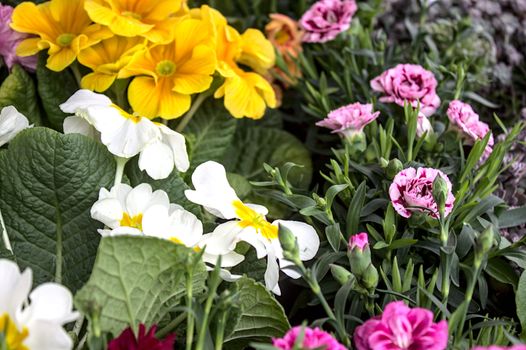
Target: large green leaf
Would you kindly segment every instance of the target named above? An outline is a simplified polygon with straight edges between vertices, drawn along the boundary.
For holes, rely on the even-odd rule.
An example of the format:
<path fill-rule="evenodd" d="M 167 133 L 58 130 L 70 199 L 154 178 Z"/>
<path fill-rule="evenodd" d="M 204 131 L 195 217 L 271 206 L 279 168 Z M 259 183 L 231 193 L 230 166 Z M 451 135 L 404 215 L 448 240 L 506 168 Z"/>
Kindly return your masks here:
<path fill-rule="evenodd" d="M 521 326 L 523 331 L 522 332 L 522 339 L 526 339 L 526 270 L 521 275 L 516 293 L 516 299 L 517 315 L 520 321 Z"/>
<path fill-rule="evenodd" d="M 236 282 L 236 286 L 239 294 L 239 302 L 242 312 L 241 318 L 235 327 L 234 331 L 226 340 L 225 348 L 230 349 L 244 349 L 249 342 L 259 341 L 263 342 L 267 341 L 272 337 L 282 336 L 290 327 L 289 323 L 282 306 L 278 302 L 263 285 L 249 278 L 243 278 Z"/>
<path fill-rule="evenodd" d="M 285 131 L 277 129 L 253 126 L 238 128 L 233 141 L 226 153 L 224 158 L 223 163 L 229 172 L 236 173 L 243 176 L 250 181 L 268 180 L 268 176 L 263 167 L 263 163 L 267 163 L 273 167 L 279 167 L 284 165 L 285 163 L 290 162 L 303 166 L 291 169 L 288 178 L 297 186 L 306 187 L 310 184 L 312 176 L 312 164 L 309 152 L 297 138 Z"/>
<path fill-rule="evenodd" d="M 33 80 L 31 78 L 25 70 L 18 65 L 15 65 L 12 70 L 10 75 L 6 78 L 0 87 L 0 108 L 10 105 L 15 106 L 18 111 L 26 116 L 33 125 L 41 125 L 41 117 L 37 102 L 36 92 Z"/>
<path fill-rule="evenodd" d="M 112 182 L 115 171 L 113 157 L 109 154 L 104 146 L 84 136 L 78 134 L 64 135 L 50 129 L 38 127 L 23 131 L 10 143 L 8 151 L 0 153 L 0 206 L 16 259 L 22 268 L 29 267 L 33 269 L 35 284 L 51 281 L 61 282 L 73 290 L 79 289 L 89 277 L 94 260 L 100 236 L 97 230 L 101 225 L 90 218 L 90 208 L 97 199 L 100 187 L 109 186 Z"/>
<path fill-rule="evenodd" d="M 149 183 L 154 190 L 164 190 L 168 195 L 171 203 L 176 203 L 184 207 L 185 209 L 190 211 L 197 215 L 201 215 L 201 210 L 199 206 L 188 200 L 184 194 L 185 189 L 186 190 L 190 188 L 185 182 L 179 173 L 175 169 L 166 179 L 158 180 L 154 180 L 148 176 L 146 172 L 139 169 L 137 162 L 137 160 L 133 160 L 126 166 L 126 174 L 130 181 L 130 185 L 137 186 L 142 183 Z"/>
<path fill-rule="evenodd" d="M 125 328 L 129 326 L 136 327 L 140 322 L 149 325 L 160 322 L 177 305 L 185 290 L 185 262 L 190 254 L 195 254 L 192 250 L 168 241 L 147 237 L 108 237 L 101 240 L 93 272 L 88 282 L 77 294 L 75 298 L 75 303 L 78 309 L 87 314 L 94 308 L 101 310 L 100 319 L 101 330 L 118 334 Z M 199 262 L 195 268 L 193 283 L 194 293 L 198 294 L 203 291 L 207 274 L 203 263 Z"/>
<path fill-rule="evenodd" d="M 210 100 L 203 104 L 186 128 L 184 133 L 189 143 L 189 155 L 191 166 L 187 173 L 191 174 L 196 167 L 200 164 L 210 160 L 220 161 L 231 142 L 236 129 L 236 119 L 232 118 L 222 105 L 221 101 Z"/>
<path fill-rule="evenodd" d="M 59 105 L 63 103 L 78 89 L 78 85 L 72 73 L 67 69 L 61 72 L 56 72 L 49 70 L 46 66 L 47 55 L 41 54 L 39 58 L 37 69 L 38 92 L 42 102 L 43 107 L 47 115 L 47 119 L 52 127 L 58 130 L 62 130 L 63 126 L 63 120 L 66 118 L 67 114 L 63 113 L 59 107 Z"/>

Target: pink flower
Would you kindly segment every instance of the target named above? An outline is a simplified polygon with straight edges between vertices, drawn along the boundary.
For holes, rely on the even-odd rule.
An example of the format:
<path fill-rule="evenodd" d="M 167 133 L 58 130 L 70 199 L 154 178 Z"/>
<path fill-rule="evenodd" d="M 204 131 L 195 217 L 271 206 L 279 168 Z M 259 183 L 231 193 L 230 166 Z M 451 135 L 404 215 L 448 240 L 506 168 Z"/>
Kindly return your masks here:
<path fill-rule="evenodd" d="M 349 105 L 341 107 L 329 113 L 327 118 L 316 123 L 317 126 L 325 127 L 331 129 L 333 133 L 338 133 L 344 136 L 348 136 L 353 134 L 362 132 L 364 127 L 379 116 L 380 112 L 373 112 L 373 106 L 369 104 L 354 103 Z"/>
<path fill-rule="evenodd" d="M 16 32 L 10 28 L 11 18 L 13 10 L 11 6 L 0 4 L 0 56 L 2 56 L 6 65 L 10 70 L 14 64 L 20 64 L 29 70 L 34 71 L 36 70 L 37 60 L 37 56 L 20 57 L 16 55 L 16 48 L 21 41 L 29 37 L 29 35 Z"/>
<path fill-rule="evenodd" d="M 288 331 L 283 338 L 273 339 L 273 346 L 283 350 L 291 350 L 293 349 L 297 338 L 303 330 L 303 340 L 301 345 L 304 350 L 318 349 L 318 348 L 322 347 L 326 350 L 346 350 L 346 348 L 336 340 L 328 333 L 318 328 L 313 328 L 297 326 Z"/>
<path fill-rule="evenodd" d="M 509 347 L 505 347 L 499 346 L 494 345 L 486 347 L 478 346 L 471 349 L 474 350 L 526 350 L 526 345 L 524 345 L 520 344 L 522 345 L 517 345 Z"/>
<path fill-rule="evenodd" d="M 467 139 L 469 144 L 473 144 L 475 141 L 483 139 L 490 130 L 489 125 L 479 120 L 479 115 L 474 111 L 470 105 L 458 100 L 455 100 L 450 102 L 448 107 L 447 114 L 453 128 L 458 129 Z M 494 143 L 493 135 L 491 134 L 484 153 L 484 158 L 487 158 L 491 154 Z"/>
<path fill-rule="evenodd" d="M 373 79 L 370 83 L 372 89 L 385 94 L 380 98 L 380 102 L 395 103 L 403 107 L 406 100 L 415 109 L 420 102 L 420 111 L 426 116 L 432 115 L 440 105 L 440 99 L 436 93 L 437 82 L 432 72 L 429 71 L 418 65 L 410 64 L 400 64 L 384 72 L 379 76 Z"/>
<path fill-rule="evenodd" d="M 357 10 L 357 6 L 355 0 L 319 0 L 306 11 L 300 20 L 300 23 L 305 32 L 303 39 L 304 42 L 321 43 L 332 40 L 340 33 L 349 29 L 352 17 Z"/>
<path fill-rule="evenodd" d="M 361 251 L 363 251 L 368 244 L 368 234 L 364 232 L 358 234 L 350 236 L 348 247 L 350 251 L 356 247 Z"/>
<path fill-rule="evenodd" d="M 438 211 L 437 204 L 433 197 L 433 183 L 438 174 L 445 180 L 448 191 L 445 207 L 445 211 L 444 215 L 447 216 L 452 210 L 455 199 L 452 193 L 452 186 L 447 176 L 442 171 L 431 168 L 420 168 L 416 169 L 411 167 L 400 171 L 394 178 L 389 190 L 390 198 L 394 208 L 401 216 L 408 218 L 416 211 L 429 213 L 433 218 L 438 218 Z"/>
<path fill-rule="evenodd" d="M 126 328 L 118 337 L 110 341 L 107 346 L 108 350 L 172 350 L 175 342 L 175 336 L 174 334 L 166 336 L 164 340 L 158 340 L 155 336 L 157 325 L 152 326 L 147 333 L 145 326 L 142 322 L 139 326 L 139 330 L 137 339 L 133 331 L 130 327 Z"/>
<path fill-rule="evenodd" d="M 357 350 L 443 350 L 447 348 L 448 336 L 447 322 L 443 320 L 438 323 L 433 323 L 433 313 L 427 309 L 419 308 L 415 308 L 411 309 L 402 302 L 398 301 L 387 305 L 382 315 L 373 318 L 367 321 L 362 325 L 356 328 L 354 335 L 355 346 Z"/>
<path fill-rule="evenodd" d="M 417 137 L 421 137 L 427 132 L 426 136 L 433 132 L 433 129 L 431 123 L 427 117 L 421 112 L 419 112 L 417 120 L 417 126 L 416 133 Z"/>

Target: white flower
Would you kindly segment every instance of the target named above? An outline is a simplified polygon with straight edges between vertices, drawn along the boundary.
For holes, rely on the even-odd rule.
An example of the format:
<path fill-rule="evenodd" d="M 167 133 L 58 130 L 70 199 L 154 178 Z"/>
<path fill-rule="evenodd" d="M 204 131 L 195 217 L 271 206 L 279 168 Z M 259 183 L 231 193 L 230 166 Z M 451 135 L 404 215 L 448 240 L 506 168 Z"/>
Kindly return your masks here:
<path fill-rule="evenodd" d="M 76 320 L 80 315 L 72 310 L 73 302 L 71 293 L 63 286 L 53 283 L 46 283 L 39 286 L 29 294 L 32 283 L 32 272 L 27 268 L 22 274 L 17 265 L 9 260 L 0 260 L 0 334 L 6 343 L 4 345 L 0 339 L 0 348 L 6 345 L 7 349 L 56 350 L 67 350 L 72 349 L 74 343 L 62 326 Z M 28 293 L 30 302 L 28 304 Z"/>
<path fill-rule="evenodd" d="M 267 268 L 265 274 L 266 287 L 275 293 L 280 294 L 278 282 L 280 268 L 288 275 L 293 278 L 298 278 L 299 274 L 289 268 L 293 263 L 284 259 L 282 250 L 278 237 L 278 224 L 284 225 L 296 236 L 299 247 L 301 260 L 305 261 L 313 258 L 319 249 L 320 241 L 314 228 L 302 222 L 280 220 L 269 223 L 264 216 L 269 212 L 264 206 L 243 203 L 237 196 L 233 188 L 229 185 L 224 167 L 218 163 L 210 161 L 199 165 L 192 176 L 192 180 L 195 190 L 188 190 L 184 193 L 190 201 L 204 206 L 207 211 L 223 219 L 234 219 L 218 226 L 212 234 L 204 236 L 200 244 L 206 247 L 206 253 L 223 256 L 232 252 L 239 241 L 245 241 L 255 248 L 258 258 L 267 257 Z"/>
<path fill-rule="evenodd" d="M 30 127 L 28 119 L 22 114 L 18 112 L 14 106 L 5 106 L 0 112 L 0 147 L 5 144 L 12 140 L 19 132 L 25 129 Z"/>
<path fill-rule="evenodd" d="M 417 126 L 416 133 L 417 137 L 421 137 L 427 132 L 426 136 L 431 135 L 429 134 L 433 133 L 433 129 L 431 123 L 428 118 L 423 113 L 419 113 L 417 119 Z"/>
<path fill-rule="evenodd" d="M 109 98 L 102 94 L 98 94 L 88 90 L 79 90 L 59 107 L 66 113 L 72 113 L 76 115 L 64 119 L 64 133 L 79 133 L 100 139 L 103 144 L 107 146 L 109 151 L 118 157 L 130 158 L 140 153 L 139 166 L 141 170 L 145 170 L 154 179 L 165 179 L 176 168 L 183 173 L 189 168 L 189 161 L 184 136 L 161 124 L 155 123 L 144 117 L 129 114 L 111 102 Z"/>

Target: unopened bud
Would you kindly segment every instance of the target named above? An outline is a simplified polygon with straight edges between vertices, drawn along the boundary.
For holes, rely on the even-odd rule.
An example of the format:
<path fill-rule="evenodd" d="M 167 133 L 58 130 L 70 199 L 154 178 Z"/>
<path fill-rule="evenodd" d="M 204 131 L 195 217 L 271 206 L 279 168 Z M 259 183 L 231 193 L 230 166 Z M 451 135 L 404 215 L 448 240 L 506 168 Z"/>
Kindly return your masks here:
<path fill-rule="evenodd" d="M 435 179 L 433 183 L 433 196 L 440 214 L 443 215 L 445 211 L 445 207 L 448 194 L 449 190 L 446 182 L 442 176 L 438 174 Z"/>
<path fill-rule="evenodd" d="M 283 250 L 284 256 L 286 259 L 294 262 L 299 260 L 299 249 L 296 238 L 293 234 L 287 227 L 280 223 L 279 228 L 278 235 L 281 246 Z"/>
<path fill-rule="evenodd" d="M 388 162 L 385 158 L 381 157 L 379 161 L 381 167 L 383 168 L 387 168 L 389 164 L 389 160 Z"/>
<path fill-rule="evenodd" d="M 388 165 L 385 171 L 387 176 L 389 180 L 392 180 L 399 172 L 403 170 L 403 165 L 401 161 L 399 159 L 395 158 L 395 159 L 390 160 Z"/>
<path fill-rule="evenodd" d="M 494 237 L 493 228 L 494 227 L 490 226 L 484 230 L 479 236 L 476 243 L 476 248 L 475 259 L 481 262 L 484 256 L 488 254 L 492 247 L 494 242 Z"/>
<path fill-rule="evenodd" d="M 368 241 L 368 237 L 367 233 L 360 233 L 350 237 L 348 248 L 348 255 L 350 263 L 352 273 L 357 276 L 361 276 L 364 274 L 367 267 L 371 262 L 371 255 L 369 246 Z"/>
<path fill-rule="evenodd" d="M 361 281 L 363 286 L 366 288 L 370 290 L 376 288 L 379 278 L 378 272 L 375 266 L 371 263 L 367 268 L 362 276 Z"/>
<path fill-rule="evenodd" d="M 343 267 L 336 265 L 331 264 L 330 266 L 332 275 L 341 285 L 345 285 L 350 279 L 355 277 L 348 270 Z"/>

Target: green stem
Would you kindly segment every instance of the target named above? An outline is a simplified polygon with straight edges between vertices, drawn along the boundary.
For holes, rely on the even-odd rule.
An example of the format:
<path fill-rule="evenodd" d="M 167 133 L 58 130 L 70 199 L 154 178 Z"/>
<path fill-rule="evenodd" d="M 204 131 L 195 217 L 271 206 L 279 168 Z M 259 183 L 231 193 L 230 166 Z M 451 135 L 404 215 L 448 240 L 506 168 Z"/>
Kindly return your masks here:
<path fill-rule="evenodd" d="M 205 306 L 204 310 L 204 314 L 199 331 L 196 349 L 201 349 L 204 347 L 204 343 L 206 334 L 206 330 L 208 329 L 209 317 L 211 311 L 214 298 L 219 283 L 213 283 L 213 285 L 209 287 L 208 295 Z"/>
<path fill-rule="evenodd" d="M 224 331 L 228 314 L 226 310 L 221 316 L 218 321 L 217 327 L 217 331 L 215 341 L 215 350 L 222 350 L 223 341 L 224 335 Z"/>
<path fill-rule="evenodd" d="M 79 69 L 77 60 L 70 65 L 71 70 L 76 80 L 79 87 L 81 87 L 81 84 L 82 76 Z"/>
<path fill-rule="evenodd" d="M 186 297 L 188 313 L 187 320 L 186 348 L 186 350 L 190 350 L 192 349 L 195 321 L 193 313 L 193 282 L 192 284 L 193 276 L 193 268 L 191 268 L 186 275 L 186 285 L 187 293 Z"/>
<path fill-rule="evenodd" d="M 116 156 L 115 158 L 116 162 L 116 169 L 114 185 L 115 186 L 121 183 L 122 181 L 125 166 L 129 159 L 130 158 L 125 158 Z"/>
<path fill-rule="evenodd" d="M 0 227 L 2 231 L 2 237 L 4 245 L 4 247 L 12 253 L 13 253 L 12 247 L 10 242 L 9 238 L 5 224 L 2 214 L 1 210 L 0 212 Z"/>
<path fill-rule="evenodd" d="M 448 298 L 450 287 L 450 274 L 451 256 L 444 250 L 447 250 L 448 238 L 448 225 L 440 218 L 440 237 L 442 248 L 440 254 L 441 258 L 442 272 L 442 292 L 443 302 L 447 309 Z"/>
<path fill-rule="evenodd" d="M 177 132 L 182 132 L 193 117 L 201 105 L 211 94 L 210 92 L 205 92 L 197 96 L 190 109 L 185 115 L 181 121 L 178 125 L 176 129 Z"/>
<path fill-rule="evenodd" d="M 178 325 L 186 319 L 187 315 L 186 313 L 182 313 L 178 316 L 167 325 L 156 333 L 159 338 L 163 338 L 176 328 Z"/>

